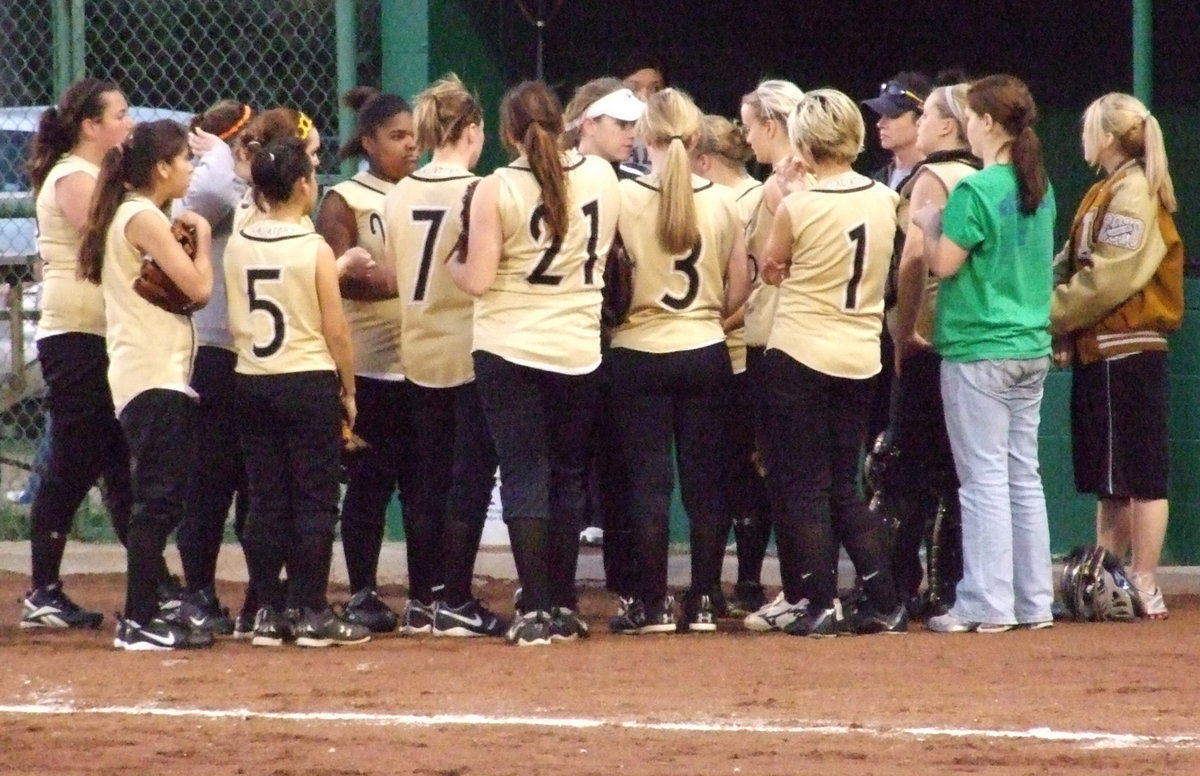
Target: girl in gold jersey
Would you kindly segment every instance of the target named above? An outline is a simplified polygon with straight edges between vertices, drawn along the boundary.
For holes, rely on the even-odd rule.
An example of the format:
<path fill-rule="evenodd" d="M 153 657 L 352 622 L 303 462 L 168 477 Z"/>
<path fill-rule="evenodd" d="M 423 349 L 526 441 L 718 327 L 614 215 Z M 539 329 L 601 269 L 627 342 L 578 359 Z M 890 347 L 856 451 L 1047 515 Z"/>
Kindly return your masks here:
<path fill-rule="evenodd" d="M 451 275 L 460 288 L 475 296 L 473 359 L 481 401 L 500 459 L 503 504 L 523 593 L 524 616 L 516 618 L 506 634 L 511 643 L 528 646 L 573 638 L 587 631 L 577 617 L 574 584 L 584 497 L 585 439 L 595 403 L 594 373 L 600 362 L 600 315 L 603 269 L 615 230 L 620 196 L 613 168 L 601 159 L 557 150 L 556 139 L 563 130 L 561 107 L 543 82 L 525 82 L 510 90 L 501 104 L 501 138 L 521 156 L 479 183 L 472 201 L 466 263 L 450 262 Z"/>
<path fill-rule="evenodd" d="M 862 147 L 865 129 L 860 110 L 848 96 L 834 90 L 822 89 L 807 93 L 788 118 L 789 137 L 816 180 L 809 189 L 786 196 L 775 217 L 765 251 L 764 280 L 781 288 L 764 362 L 767 379 L 767 435 L 769 475 L 781 506 L 776 525 L 783 563 L 794 568 L 783 580 L 788 601 L 808 600 L 807 612 L 783 628 L 792 635 L 834 636 L 844 627 L 835 604 L 839 542 L 847 548 L 867 593 L 850 628 L 857 632 L 899 632 L 907 629 L 907 611 L 898 601 L 892 581 L 886 527 L 868 511 L 857 491 L 858 464 L 875 377 L 881 369 L 879 344 L 883 311 L 883 288 L 897 228 L 897 195 L 885 186 L 855 173 L 851 166 Z"/>
<path fill-rule="evenodd" d="M 368 167 L 330 189 L 321 202 L 315 226 L 337 255 L 357 247 L 370 255 L 366 273 L 345 275 L 340 278 L 343 305 L 354 345 L 356 398 L 360 413 L 356 432 L 368 445 L 347 460 L 349 480 L 342 506 L 341 533 L 352 595 L 345 611 L 348 617 L 378 632 L 390 632 L 397 628 L 397 615 L 376 593 L 378 562 L 385 529 L 387 505 L 397 490 L 402 503 L 406 535 L 410 542 L 440 518 L 440 509 L 433 509 L 420 499 L 422 457 L 412 453 L 417 449 L 411 396 L 400 360 L 401 301 L 396 296 L 394 270 L 384 251 L 383 201 L 394 185 L 414 170 L 417 159 L 411 108 L 403 98 L 360 86 L 343 99 L 358 115 L 356 134 L 339 153 L 342 158 L 363 157 Z M 410 546 L 409 576 L 424 599 L 430 587 L 441 583 L 439 570 L 416 563 Z"/>
<path fill-rule="evenodd" d="M 80 250 L 80 277 L 103 288 L 110 384 L 117 415 L 131 452 L 134 501 L 127 540 L 128 566 L 124 616 L 118 623 L 113 646 L 130 651 L 150 651 L 212 645 L 212 633 L 191 630 L 186 623 L 160 612 L 156 593 L 167 537 L 184 516 L 189 482 L 195 467 L 196 394 L 189 385 L 196 343 L 191 316 L 170 311 L 145 300 L 134 288 L 144 261 L 153 261 L 192 304 L 205 305 L 212 291 L 211 234 L 208 222 L 196 213 L 184 212 L 177 221 L 195 231 L 196 255 L 190 259 L 172 234 L 170 222 L 164 211 L 172 200 L 186 193 L 192 171 L 184 128 L 169 120 L 139 125 L 125 143 L 105 156 Z"/>
<path fill-rule="evenodd" d="M 253 588 L 260 604 L 251 644 L 279 647 L 288 631 L 293 631 L 299 646 L 318 647 L 367 641 L 370 630 L 336 615 L 325 600 L 337 514 L 342 418 L 353 428 L 356 415 L 353 351 L 340 297 L 333 251 L 313 229 L 307 215 L 315 205 L 317 186 L 314 166 L 300 138 L 288 138 L 270 143 L 255 155 L 251 168 L 255 196 L 268 208 L 263 216 L 239 228 L 227 244 L 224 267 L 231 327 L 238 353 L 236 392 L 250 492 L 250 509 L 243 541 Z M 298 621 L 289 625 L 284 620 L 285 604 L 299 610 Z M 286 564 L 289 588 L 285 592 L 278 575 Z"/>
<path fill-rule="evenodd" d="M 418 147 L 433 155 L 429 163 L 398 183 L 384 200 L 383 211 L 388 240 L 387 260 L 394 268 L 401 305 L 401 357 L 411 404 L 419 484 L 405 500 L 405 521 L 411 596 L 405 612 L 403 632 L 465 637 L 502 635 L 507 624 L 471 596 L 474 564 L 494 482 L 496 455 L 479 400 L 471 355 L 474 300 L 455 285 L 445 264 L 461 235 L 464 193 L 480 179 L 470 172 L 478 161 L 484 142 L 482 106 L 453 73 L 432 84 L 416 98 L 414 114 Z"/>
<path fill-rule="evenodd" d="M 50 454 L 45 475 L 33 502 L 30 520 L 32 563 L 32 588 L 22 600 L 22 628 L 98 627 L 103 615 L 79 608 L 63 591 L 59 575 L 66 538 L 79 505 L 99 476 L 104 478 L 105 501 L 118 538 L 124 541 L 130 508 L 129 459 L 123 434 L 114 416 L 112 398 L 106 375 L 109 363 L 104 341 L 106 329 L 102 291 L 77 279 L 79 246 L 101 161 L 109 150 L 122 144 L 133 127 L 124 97 L 116 84 L 88 78 L 72 84 L 58 103 L 44 111 L 34 138 L 30 170 L 34 190 L 43 281 L 42 315 L 36 336 L 40 366 L 47 386 L 45 405 L 50 420 Z"/>
<path fill-rule="evenodd" d="M 742 619 L 766 603 L 761 580 L 762 565 L 771 531 L 769 494 L 756 466 L 755 419 L 757 408 L 748 373 L 743 306 L 723 321 L 734 376 L 729 397 L 724 406 L 729 445 L 728 474 L 729 498 L 738 557 L 738 574 L 733 595 L 724 613 Z M 723 116 L 707 114 L 693 160 L 693 171 L 698 175 L 733 190 L 741 226 L 746 229 L 759 209 L 764 195 L 764 185 L 746 172 L 746 164 L 755 157 L 742 129 Z"/>
<path fill-rule="evenodd" d="M 743 324 L 750 400 L 754 408 L 753 421 L 754 441 L 761 469 L 770 470 L 765 443 L 765 380 L 763 357 L 774 317 L 779 289 L 762 282 L 760 258 L 776 211 L 783 197 L 803 181 L 803 174 L 794 160 L 795 151 L 788 137 L 787 117 L 804 94 L 799 87 L 786 80 L 770 79 L 758 84 L 755 89 L 742 97 L 740 114 L 747 141 L 758 163 L 771 166 L 772 171 L 761 190 L 757 208 L 751 212 L 746 224 L 747 251 L 751 259 L 751 295 L 742 310 L 732 316 L 734 323 L 740 314 Z M 768 603 L 761 590 L 748 587 L 736 592 L 731 605 L 747 612 L 744 622 L 747 628 L 758 631 L 778 630 L 803 614 L 799 599 L 789 601 L 783 593 Z M 760 537 L 769 537 L 774 519 L 769 512 L 758 530 L 750 532 Z M 793 570 L 789 564 L 781 564 L 781 575 L 786 581 Z M 785 538 L 776 536 L 782 549 Z M 781 549 L 781 558 L 790 555 Z M 760 538 L 765 551 L 766 538 Z"/>
<path fill-rule="evenodd" d="M 712 594 L 719 589 L 724 550 L 731 522 L 727 491 L 728 461 L 724 414 L 732 373 L 722 320 L 743 304 L 750 289 L 742 226 L 733 191 L 692 174 L 689 154 L 700 136 L 702 115 L 687 95 L 672 88 L 651 95 L 639 127 L 653 168 L 649 176 L 621 182 L 622 206 L 617 228 L 632 266 L 632 293 L 628 316 L 614 332 L 611 350 L 615 416 L 630 477 L 635 550 L 639 575 L 638 595 L 612 623 L 613 631 L 632 634 L 679 631 L 715 631 L 718 613 Z M 667 588 L 670 500 L 675 480 L 671 446 L 675 447 L 683 500 L 690 521 L 692 577 L 679 626 Z"/>

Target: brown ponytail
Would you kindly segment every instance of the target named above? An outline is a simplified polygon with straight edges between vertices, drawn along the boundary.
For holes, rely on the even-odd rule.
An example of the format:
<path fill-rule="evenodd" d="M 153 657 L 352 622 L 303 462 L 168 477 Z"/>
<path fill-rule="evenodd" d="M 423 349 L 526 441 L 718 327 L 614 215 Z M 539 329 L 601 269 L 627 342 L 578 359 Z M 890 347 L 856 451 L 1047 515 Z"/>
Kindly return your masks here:
<path fill-rule="evenodd" d="M 63 95 L 58 104 L 49 108 L 41 115 L 33 141 L 31 155 L 28 167 L 35 194 L 40 190 L 54 165 L 78 143 L 83 121 L 100 119 L 107 104 L 107 94 L 121 91 L 115 83 L 92 78 L 86 78 L 72 84 Z"/>
<path fill-rule="evenodd" d="M 153 172 L 158 162 L 171 160 L 187 149 L 187 130 L 172 120 L 158 120 L 137 125 L 123 145 L 109 150 L 104 157 L 91 204 L 80 250 L 77 272 L 80 279 L 100 284 L 108 232 L 117 211 L 128 192 L 149 187 L 153 181 Z"/>
<path fill-rule="evenodd" d="M 1032 126 L 1039 116 L 1028 86 L 1018 78 L 1008 75 L 992 75 L 974 82 L 967 93 L 967 103 L 977 116 L 989 115 L 1011 136 L 1010 151 L 1017 181 L 1022 213 L 1029 216 L 1036 212 L 1048 189 L 1048 182 L 1041 143 Z"/>
<path fill-rule="evenodd" d="M 515 141 L 527 157 L 533 174 L 541 189 L 545 218 L 550 233 L 556 240 L 565 238 L 568 227 L 569 192 L 557 141 L 563 130 L 562 109 L 558 101 L 545 84 L 539 81 L 526 81 L 511 89 L 505 96 L 501 104 L 501 133 L 507 145 Z"/>

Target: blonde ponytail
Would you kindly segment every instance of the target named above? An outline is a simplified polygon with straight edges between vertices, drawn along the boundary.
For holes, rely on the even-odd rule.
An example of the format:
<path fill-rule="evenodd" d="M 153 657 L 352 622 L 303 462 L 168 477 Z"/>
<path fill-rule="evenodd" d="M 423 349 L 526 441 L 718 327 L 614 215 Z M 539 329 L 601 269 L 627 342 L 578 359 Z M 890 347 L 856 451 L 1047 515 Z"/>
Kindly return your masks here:
<path fill-rule="evenodd" d="M 700 135 L 702 114 L 687 94 L 675 89 L 665 89 L 650 96 L 644 113 L 639 122 L 639 130 L 649 145 L 666 148 L 665 166 L 660 175 L 661 195 L 659 199 L 658 222 L 658 236 L 662 247 L 674 255 L 690 252 L 699 240 L 699 235 L 693 189 L 689 148 L 695 145 Z"/>

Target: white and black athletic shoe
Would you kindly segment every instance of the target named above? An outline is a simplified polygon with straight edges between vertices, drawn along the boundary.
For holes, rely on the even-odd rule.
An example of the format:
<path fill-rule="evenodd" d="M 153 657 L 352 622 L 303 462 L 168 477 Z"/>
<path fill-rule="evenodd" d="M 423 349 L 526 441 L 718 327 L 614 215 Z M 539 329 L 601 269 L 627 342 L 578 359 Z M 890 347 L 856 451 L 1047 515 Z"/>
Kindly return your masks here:
<path fill-rule="evenodd" d="M 745 618 L 743 624 L 748 630 L 762 632 L 783 630 L 792 623 L 806 615 L 808 611 L 808 599 L 802 599 L 798 602 L 794 603 L 787 601 L 784 593 L 780 592 L 776 598 Z"/>
<path fill-rule="evenodd" d="M 451 607 L 440 601 L 434 603 L 432 622 L 432 632 L 434 636 L 465 637 L 495 637 L 504 635 L 509 624 L 476 600 L 470 600 L 458 607 Z"/>
<path fill-rule="evenodd" d="M 552 644 L 551 631 L 551 621 L 549 613 L 542 611 L 532 611 L 514 619 L 505 633 L 505 639 L 511 644 L 522 647 L 531 646 L 543 646 Z"/>
<path fill-rule="evenodd" d="M 104 619 L 101 613 L 82 609 L 69 598 L 62 589 L 61 580 L 28 592 L 22 600 L 22 615 L 20 626 L 25 629 L 44 628 L 60 629 L 79 628 L 98 628 Z"/>
<path fill-rule="evenodd" d="M 250 630 L 250 637 L 252 646 L 267 647 L 278 647 L 291 637 L 291 626 L 282 614 L 270 607 L 262 607 L 256 614 Z M 244 627 L 240 625 L 236 627 Z"/>
<path fill-rule="evenodd" d="M 677 631 L 677 624 L 674 609 L 674 598 L 670 596 L 648 605 L 637 599 L 631 600 L 620 614 L 610 621 L 610 630 L 615 633 L 629 635 L 639 635 L 659 633 L 673 633 Z"/>
<path fill-rule="evenodd" d="M 215 635 L 231 635 L 234 631 L 234 623 L 227 608 L 221 606 L 214 589 L 212 586 L 184 596 L 179 615 L 184 624 L 194 630 L 203 630 L 211 632 Z"/>
<path fill-rule="evenodd" d="M 215 641 L 213 635 L 209 632 L 191 630 L 178 623 L 155 618 L 143 626 L 132 620 L 119 618 L 113 644 L 114 648 L 130 651 L 167 651 L 181 649 L 191 649 L 211 647 Z"/>
<path fill-rule="evenodd" d="M 569 608 L 561 607 L 555 607 L 551 614 L 551 622 L 550 637 L 552 641 L 572 641 L 578 638 L 588 638 L 590 634 L 590 628 L 587 622 L 580 617 L 577 612 Z"/>
<path fill-rule="evenodd" d="M 303 647 L 323 647 L 359 644 L 369 641 L 371 637 L 370 630 L 364 625 L 350 622 L 331 607 L 327 607 L 321 611 L 315 611 L 306 608 L 296 624 L 296 645 Z"/>
<path fill-rule="evenodd" d="M 411 598 L 406 604 L 401 618 L 400 633 L 407 636 L 430 633 L 433 627 L 434 605 L 425 603 Z"/>

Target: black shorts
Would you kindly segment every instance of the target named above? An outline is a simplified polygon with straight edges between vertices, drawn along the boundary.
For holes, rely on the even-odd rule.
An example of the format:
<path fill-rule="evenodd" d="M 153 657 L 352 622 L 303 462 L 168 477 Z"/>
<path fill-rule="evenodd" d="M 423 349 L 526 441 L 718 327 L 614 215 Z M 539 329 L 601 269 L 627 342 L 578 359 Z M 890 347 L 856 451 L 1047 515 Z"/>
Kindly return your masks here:
<path fill-rule="evenodd" d="M 1077 491 L 1104 498 L 1167 499 L 1169 465 L 1168 454 L 1168 436 L 1167 353 L 1155 350 L 1075 368 L 1072 382 L 1071 419 L 1074 474 Z"/>

